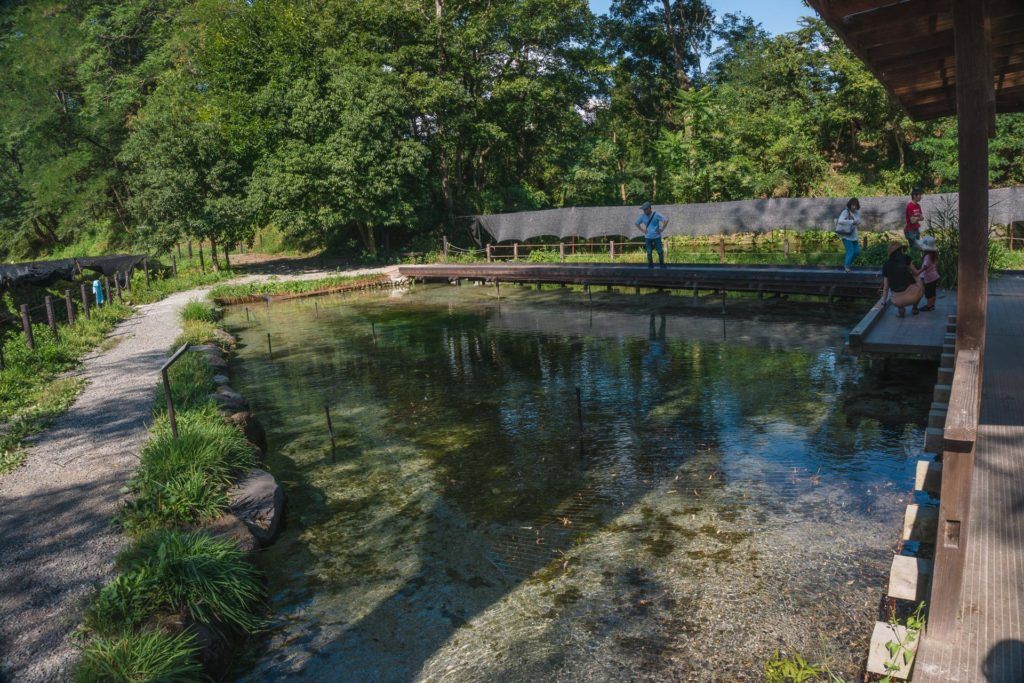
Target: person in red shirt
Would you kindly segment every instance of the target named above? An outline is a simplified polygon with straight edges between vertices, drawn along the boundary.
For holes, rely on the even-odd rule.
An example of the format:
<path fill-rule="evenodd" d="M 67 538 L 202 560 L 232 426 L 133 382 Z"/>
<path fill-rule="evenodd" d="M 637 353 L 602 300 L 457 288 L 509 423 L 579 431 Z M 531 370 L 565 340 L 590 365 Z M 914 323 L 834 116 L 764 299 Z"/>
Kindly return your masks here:
<path fill-rule="evenodd" d="M 911 249 L 916 248 L 919 240 L 923 222 L 923 213 L 920 204 L 923 193 L 921 187 L 916 187 L 912 190 L 911 197 L 911 201 L 907 204 L 906 211 L 906 221 L 904 233 L 909 245 Z"/>

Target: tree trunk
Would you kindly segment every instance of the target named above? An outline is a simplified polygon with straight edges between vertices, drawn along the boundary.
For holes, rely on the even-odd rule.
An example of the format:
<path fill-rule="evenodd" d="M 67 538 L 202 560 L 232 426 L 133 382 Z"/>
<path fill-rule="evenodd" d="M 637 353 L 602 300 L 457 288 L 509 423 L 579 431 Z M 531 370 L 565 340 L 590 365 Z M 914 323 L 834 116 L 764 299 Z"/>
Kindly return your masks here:
<path fill-rule="evenodd" d="M 230 271 L 229 252 L 229 244 L 225 243 L 223 246 L 224 259 L 225 269 Z"/>
<path fill-rule="evenodd" d="M 677 86 L 682 90 L 689 90 L 692 84 L 685 71 L 685 39 L 686 25 L 681 26 L 677 32 L 673 24 L 670 0 L 662 0 L 663 6 L 665 27 L 672 49 Z"/>
<path fill-rule="evenodd" d="M 215 272 L 220 270 L 220 266 L 218 258 L 217 249 L 217 244 L 215 240 L 211 238 L 210 240 L 211 248 L 210 252 L 212 264 L 213 268 Z"/>
<path fill-rule="evenodd" d="M 377 251 L 373 226 L 361 223 L 357 223 L 357 228 L 364 245 L 371 256 L 372 257 L 376 257 Z"/>

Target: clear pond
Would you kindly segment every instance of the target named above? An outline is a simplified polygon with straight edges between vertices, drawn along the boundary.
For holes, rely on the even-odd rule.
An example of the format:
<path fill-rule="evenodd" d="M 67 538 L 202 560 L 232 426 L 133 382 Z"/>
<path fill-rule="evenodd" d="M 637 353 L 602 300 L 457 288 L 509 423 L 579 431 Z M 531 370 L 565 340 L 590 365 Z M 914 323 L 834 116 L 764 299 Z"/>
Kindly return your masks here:
<path fill-rule="evenodd" d="M 271 444 L 268 465 L 289 491 L 288 523 L 279 541 L 261 556 L 272 594 L 273 625 L 243 678 L 375 681 L 761 680 L 764 661 L 777 650 L 800 653 L 848 679 L 862 666 L 922 440 L 935 366 L 900 363 L 886 373 L 842 354 L 843 336 L 862 311 L 772 302 L 695 301 L 680 295 L 595 293 L 594 298 L 566 289 L 537 292 L 505 286 L 498 301 L 493 287 L 428 287 L 231 308 L 225 321 L 243 342 L 233 368 L 236 384 L 265 423 Z M 336 444 L 332 455 L 324 408 L 332 415 Z"/>

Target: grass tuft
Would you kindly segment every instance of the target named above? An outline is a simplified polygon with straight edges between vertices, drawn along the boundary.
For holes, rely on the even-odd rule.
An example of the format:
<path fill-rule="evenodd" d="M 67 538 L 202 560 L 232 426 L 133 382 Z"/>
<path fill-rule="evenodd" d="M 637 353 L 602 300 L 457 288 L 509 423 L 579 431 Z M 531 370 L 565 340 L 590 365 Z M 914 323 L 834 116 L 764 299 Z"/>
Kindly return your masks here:
<path fill-rule="evenodd" d="M 257 614 L 265 598 L 258 571 L 231 540 L 211 536 L 203 532 L 182 532 L 164 529 L 145 535 L 118 557 L 121 574 L 104 586 L 86 612 L 82 629 L 101 638 L 144 627 L 161 615 L 187 614 L 194 622 L 250 633 L 262 628 L 263 622 Z"/>
<path fill-rule="evenodd" d="M 180 315 L 183 321 L 198 321 L 212 323 L 215 321 L 215 313 L 212 307 L 203 301 L 197 300 L 191 300 L 185 304 L 180 313 Z"/>
<path fill-rule="evenodd" d="M 131 683 L 143 681 L 159 681 L 169 683 L 193 681 L 201 678 L 202 668 L 197 658 L 198 650 L 193 636 L 187 632 L 173 635 L 157 630 L 147 630 L 140 633 L 124 633 L 109 637 L 96 637 L 83 648 L 82 657 L 75 670 L 75 679 L 82 683 L 106 682 Z"/>
<path fill-rule="evenodd" d="M 181 356 L 169 370 L 169 377 L 174 404 L 176 411 L 184 411 L 205 406 L 210 402 L 209 395 L 215 388 L 213 381 L 214 371 L 199 352 L 189 352 Z M 163 386 L 159 385 L 156 390 L 153 414 L 157 417 L 166 414 L 166 401 Z"/>
<path fill-rule="evenodd" d="M 179 439 L 173 439 L 168 421 L 162 417 L 155 422 L 152 437 L 142 450 L 140 466 L 127 487 L 135 496 L 123 506 L 118 518 L 122 526 L 131 533 L 142 533 L 163 526 L 178 527 L 217 517 L 227 506 L 226 490 L 237 473 L 253 466 L 255 462 L 253 448 L 236 427 L 225 422 L 211 405 L 178 412 Z"/>
<path fill-rule="evenodd" d="M 198 345 L 210 343 L 216 344 L 222 347 L 225 346 L 223 339 L 219 338 L 217 334 L 218 329 L 213 323 L 201 320 L 187 320 L 183 322 L 182 332 L 176 340 L 174 346 L 177 347 L 183 344 Z"/>

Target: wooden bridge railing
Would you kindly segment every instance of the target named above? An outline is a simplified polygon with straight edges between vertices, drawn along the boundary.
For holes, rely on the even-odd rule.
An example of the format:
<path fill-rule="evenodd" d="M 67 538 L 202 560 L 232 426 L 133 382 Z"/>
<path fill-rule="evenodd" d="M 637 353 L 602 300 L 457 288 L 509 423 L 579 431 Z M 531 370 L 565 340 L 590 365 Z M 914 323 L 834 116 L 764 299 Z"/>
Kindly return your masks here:
<path fill-rule="evenodd" d="M 951 633 L 955 626 L 960 600 L 967 551 L 972 477 L 975 463 L 975 451 L 980 413 L 981 380 L 982 376 L 979 349 L 962 349 L 957 351 L 943 437 L 942 479 L 928 626 L 929 636 L 941 639 Z"/>

